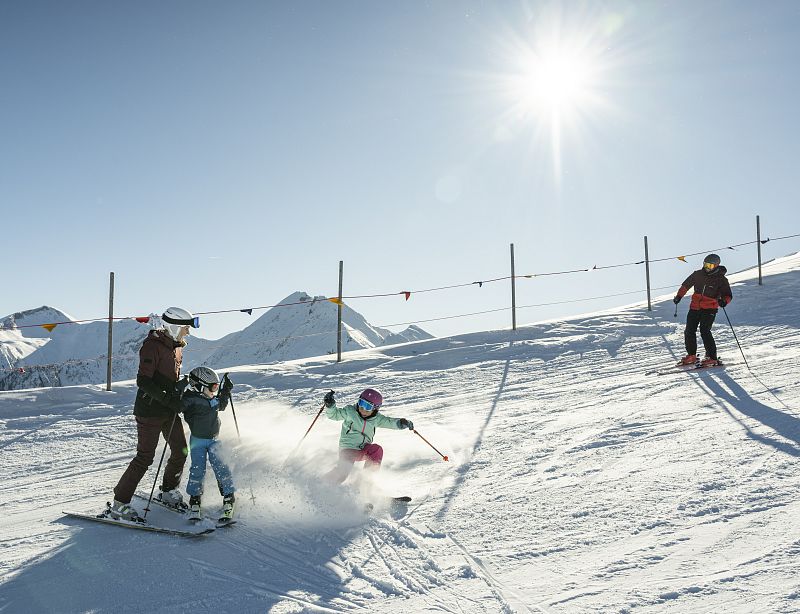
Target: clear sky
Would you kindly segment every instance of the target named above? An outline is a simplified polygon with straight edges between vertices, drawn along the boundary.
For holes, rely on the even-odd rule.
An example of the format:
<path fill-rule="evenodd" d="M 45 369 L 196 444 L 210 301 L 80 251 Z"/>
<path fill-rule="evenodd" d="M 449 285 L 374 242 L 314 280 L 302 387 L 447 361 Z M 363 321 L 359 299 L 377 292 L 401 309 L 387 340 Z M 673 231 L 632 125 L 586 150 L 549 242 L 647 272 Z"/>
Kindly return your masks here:
<path fill-rule="evenodd" d="M 509 275 L 509 243 L 515 243 L 517 274 L 557 271 L 642 260 L 644 234 L 649 236 L 651 258 L 677 255 L 754 240 L 756 214 L 761 214 L 764 237 L 799 233 L 797 162 L 800 157 L 800 2 L 459 2 L 455 1 L 51 2 L 11 0 L 0 3 L 0 194 L 4 266 L 0 316 L 48 303 L 80 319 L 107 314 L 108 271 L 116 271 L 116 315 L 144 315 L 174 304 L 198 311 L 271 305 L 297 290 L 330 297 L 337 293 L 338 261 L 345 260 L 344 295 L 396 292 L 463 283 Z M 518 324 L 644 299 L 644 267 L 632 267 L 517 281 L 518 305 L 565 301 L 638 290 L 639 295 L 520 310 Z M 509 306 L 509 281 L 477 287 L 349 302 L 375 325 L 409 322 Z M 511 316 L 506 312 L 420 324 L 437 335 L 508 326 Z M 199 335 L 213 339 L 250 323 L 260 312 L 203 317 Z M 677 286 L 702 258 L 653 265 L 653 286 Z M 755 246 L 720 253 L 732 272 L 755 262 Z M 765 259 L 800 249 L 799 239 L 765 244 Z"/>

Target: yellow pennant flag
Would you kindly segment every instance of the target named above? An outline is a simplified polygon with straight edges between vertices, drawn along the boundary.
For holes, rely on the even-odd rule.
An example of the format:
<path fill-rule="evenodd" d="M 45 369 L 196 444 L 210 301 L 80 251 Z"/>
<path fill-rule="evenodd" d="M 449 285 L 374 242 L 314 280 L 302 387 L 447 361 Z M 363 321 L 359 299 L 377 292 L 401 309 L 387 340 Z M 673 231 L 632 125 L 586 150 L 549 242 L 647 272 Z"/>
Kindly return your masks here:
<path fill-rule="evenodd" d="M 50 332 L 52 332 L 57 325 L 58 324 L 45 324 L 40 326 Z"/>
<path fill-rule="evenodd" d="M 684 256 L 678 256 L 677 259 L 685 263 L 686 263 L 686 257 Z"/>
<path fill-rule="evenodd" d="M 344 305 L 343 301 L 337 297 L 332 297 L 334 298 L 328 298 L 329 301 L 335 304 L 340 305 Z"/>

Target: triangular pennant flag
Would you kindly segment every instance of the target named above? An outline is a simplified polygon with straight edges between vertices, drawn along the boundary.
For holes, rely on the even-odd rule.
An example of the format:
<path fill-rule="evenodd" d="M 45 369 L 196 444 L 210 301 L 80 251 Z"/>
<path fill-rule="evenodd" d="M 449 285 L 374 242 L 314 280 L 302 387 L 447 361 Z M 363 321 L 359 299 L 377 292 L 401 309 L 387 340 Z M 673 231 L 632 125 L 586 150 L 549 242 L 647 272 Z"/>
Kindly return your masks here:
<path fill-rule="evenodd" d="M 592 270 L 596 270 L 597 269 L 597 265 L 594 265 Z"/>
<path fill-rule="evenodd" d="M 534 275 L 532 274 L 528 275 L 524 275 L 524 277 L 529 279 L 534 277 Z"/>
<path fill-rule="evenodd" d="M 411 293 L 410 291 L 402 291 L 402 295 L 403 293 L 405 296 L 405 300 L 407 301 L 410 299 Z"/>
<path fill-rule="evenodd" d="M 252 315 L 252 313 L 253 309 L 241 309 L 240 312 L 247 313 L 248 315 Z"/>
<path fill-rule="evenodd" d="M 677 259 L 685 263 L 687 262 L 685 256 L 678 256 Z"/>
<path fill-rule="evenodd" d="M 150 317 L 136 317 L 135 320 L 136 321 L 140 323 L 146 324 L 149 323 L 150 319 Z"/>
<path fill-rule="evenodd" d="M 478 284 L 481 289 L 482 287 L 483 281 L 479 281 L 477 282 L 473 282 Z"/>
<path fill-rule="evenodd" d="M 332 297 L 334 298 L 328 298 L 329 301 L 335 304 L 340 305 L 344 305 L 343 301 L 340 299 L 336 297 Z"/>
<path fill-rule="evenodd" d="M 56 324 L 42 324 L 44 325 L 40 325 L 51 333 L 55 328 L 58 325 Z"/>
<path fill-rule="evenodd" d="M 761 244 L 764 244 L 771 240 L 768 237 L 767 239 L 761 240 Z"/>

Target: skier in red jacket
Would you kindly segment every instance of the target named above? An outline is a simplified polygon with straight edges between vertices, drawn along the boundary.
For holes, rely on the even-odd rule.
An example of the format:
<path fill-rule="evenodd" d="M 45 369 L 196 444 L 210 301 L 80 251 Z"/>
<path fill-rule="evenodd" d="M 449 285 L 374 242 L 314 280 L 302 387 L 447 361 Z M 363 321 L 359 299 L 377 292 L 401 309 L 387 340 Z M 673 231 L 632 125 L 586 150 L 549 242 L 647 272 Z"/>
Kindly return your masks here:
<path fill-rule="evenodd" d="M 711 333 L 711 329 L 719 307 L 724 307 L 732 301 L 732 292 L 726 276 L 727 268 L 720 265 L 720 257 L 715 254 L 708 254 L 704 260 L 702 269 L 695 271 L 686 279 L 678 290 L 673 302 L 677 305 L 690 288 L 694 288 L 685 328 L 685 345 L 687 354 L 678 364 L 679 366 L 697 364 L 697 333 L 698 325 L 705 350 L 705 357 L 699 364 L 703 367 L 721 364 L 718 359 L 715 341 Z"/>

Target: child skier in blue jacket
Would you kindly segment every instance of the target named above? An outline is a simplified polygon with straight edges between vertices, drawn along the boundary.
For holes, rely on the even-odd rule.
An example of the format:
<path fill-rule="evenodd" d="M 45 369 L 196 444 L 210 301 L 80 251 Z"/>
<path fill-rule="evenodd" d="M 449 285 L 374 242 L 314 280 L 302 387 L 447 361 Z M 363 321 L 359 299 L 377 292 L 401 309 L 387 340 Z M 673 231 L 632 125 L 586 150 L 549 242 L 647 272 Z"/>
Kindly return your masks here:
<path fill-rule="evenodd" d="M 337 408 L 333 391 L 328 392 L 324 398 L 327 418 L 343 421 L 339 443 L 339 459 L 336 467 L 325 476 L 335 483 L 345 482 L 355 462 L 364 460 L 366 469 L 379 470 L 382 461 L 383 451 L 382 446 L 372 443 L 377 427 L 393 429 L 414 429 L 413 423 L 405 418 L 394 418 L 378 413 L 384 399 L 379 391 L 369 388 L 362 392 L 356 404 Z"/>
<path fill-rule="evenodd" d="M 201 519 L 201 499 L 206 468 L 206 458 L 210 463 L 215 475 L 220 493 L 223 497 L 223 509 L 220 521 L 230 521 L 233 517 L 235 497 L 235 490 L 230 469 L 219 455 L 219 443 L 216 438 L 220 429 L 220 420 L 217 412 L 225 410 L 229 402 L 232 383 L 226 376 L 218 399 L 217 395 L 220 388 L 219 376 L 212 369 L 205 367 L 198 367 L 189 372 L 189 387 L 182 397 L 184 418 L 189 426 L 191 433 L 189 444 L 191 459 L 190 475 L 187 485 L 187 492 L 190 497 L 190 505 L 189 519 L 193 521 Z"/>

